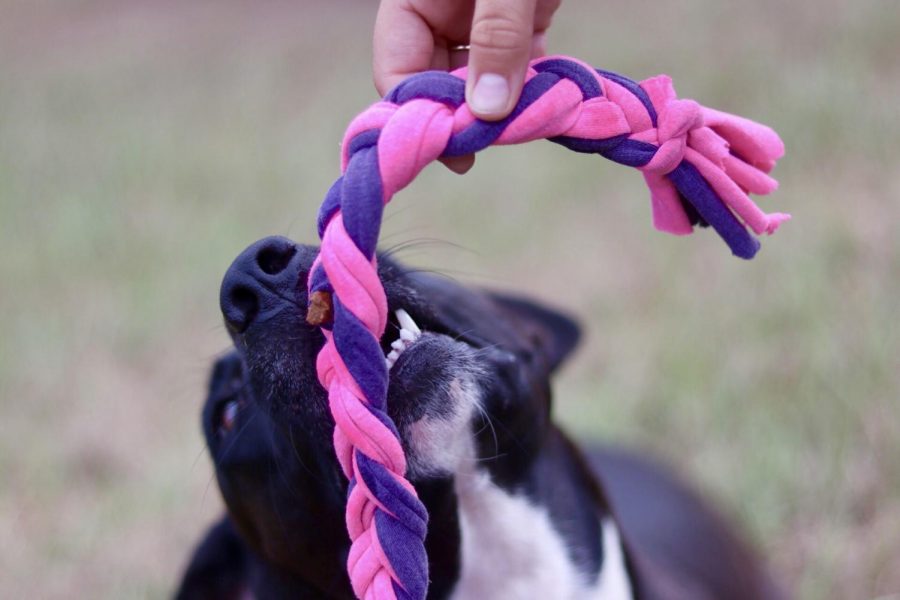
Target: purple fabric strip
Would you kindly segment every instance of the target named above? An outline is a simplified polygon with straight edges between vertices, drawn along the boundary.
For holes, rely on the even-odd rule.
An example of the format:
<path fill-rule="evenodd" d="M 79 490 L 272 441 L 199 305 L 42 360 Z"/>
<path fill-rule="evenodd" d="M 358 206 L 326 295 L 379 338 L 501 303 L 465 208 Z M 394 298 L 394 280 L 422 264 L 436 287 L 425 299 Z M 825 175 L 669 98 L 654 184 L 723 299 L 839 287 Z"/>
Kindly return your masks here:
<path fill-rule="evenodd" d="M 602 88 L 593 75 L 581 65 L 572 61 L 561 59 L 551 59 L 540 62 L 534 67 L 537 72 L 550 72 L 562 78 L 566 78 L 572 81 L 581 89 L 584 101 L 592 98 L 602 96 Z"/>
<path fill-rule="evenodd" d="M 359 469 L 359 474 L 367 486 L 382 503 L 386 509 L 404 523 L 404 528 L 420 536 L 424 536 L 427 532 L 428 515 L 421 503 L 391 476 L 386 467 L 357 450 L 355 455 Z"/>
<path fill-rule="evenodd" d="M 344 177 L 344 182 L 341 189 L 341 207 L 345 228 L 349 236 L 369 261 L 374 257 L 383 213 L 383 200 L 382 183 L 378 163 L 377 146 L 364 146 L 351 155 Z"/>
<path fill-rule="evenodd" d="M 685 196 L 678 191 L 678 199 L 688 218 L 688 219 L 692 226 L 697 226 L 705 228 L 709 228 L 709 224 L 704 220 L 690 202 Z"/>
<path fill-rule="evenodd" d="M 341 302 L 339 298 L 333 296 L 334 318 L 333 334 L 335 346 L 348 369 L 373 408 L 382 411 L 386 408 L 385 404 L 388 382 L 387 368 L 384 360 L 376 361 L 372 357 L 383 356 L 379 342 L 368 330 Z"/>
<path fill-rule="evenodd" d="M 324 236 L 326 226 L 330 220 L 340 208 L 341 202 L 341 191 L 343 184 L 344 177 L 340 176 L 332 185 L 329 189 L 318 214 L 317 223 L 317 230 L 320 238 Z"/>
<path fill-rule="evenodd" d="M 430 99 L 455 108 L 459 107 L 465 101 L 465 81 L 448 73 L 439 71 L 429 71 L 414 75 L 400 83 L 385 96 L 385 100 L 399 105 L 413 99 Z"/>
<path fill-rule="evenodd" d="M 652 123 L 653 127 L 657 127 L 657 114 L 655 109 L 649 96 L 643 88 L 636 82 L 628 78 L 617 73 L 596 69 L 596 72 L 603 77 L 619 84 L 627 89 L 641 101 L 647 111 Z"/>
<path fill-rule="evenodd" d="M 549 141 L 559 144 L 573 151 L 581 153 L 592 153 L 601 154 L 611 151 L 627 139 L 629 135 L 622 135 L 600 140 L 595 140 L 565 136 L 560 136 L 549 138 Z"/>
<path fill-rule="evenodd" d="M 606 151 L 601 151 L 600 154 L 608 159 L 623 165 L 634 167 L 640 167 L 645 165 L 652 159 L 655 154 L 657 149 L 654 145 L 636 140 L 626 139 L 623 142 Z"/>
<path fill-rule="evenodd" d="M 328 279 L 324 269 L 320 263 L 314 271 L 310 280 L 309 289 L 314 292 L 317 291 L 326 291 L 330 293 L 334 291 Z"/>
<path fill-rule="evenodd" d="M 320 238 L 324 235 L 325 229 L 328 223 L 337 211 L 341 209 L 342 203 L 343 183 L 346 176 L 342 175 L 331 186 L 320 208 L 317 220 L 317 230 Z M 377 143 L 380 134 L 380 130 L 376 129 L 366 131 L 362 132 L 354 137 L 350 142 L 348 146 L 348 154 L 352 155 L 365 148 L 374 147 Z"/>
<path fill-rule="evenodd" d="M 428 560 L 422 542 L 427 532 L 428 515 L 420 501 L 413 496 L 404 488 L 386 471 L 385 467 L 357 450 L 355 454 L 360 476 L 369 489 L 392 515 L 385 514 L 381 509 L 375 509 L 375 522 L 379 541 L 405 592 L 412 598 L 424 598 L 427 590 L 428 582 Z"/>
<path fill-rule="evenodd" d="M 733 254 L 741 258 L 750 259 L 756 254 L 760 247 L 759 241 L 752 236 L 720 199 L 695 167 L 686 161 L 682 161 L 676 169 L 667 175 L 678 190 L 694 207 L 699 214 L 723 239 L 731 249 Z"/>
<path fill-rule="evenodd" d="M 379 129 L 372 129 L 358 133 L 348 144 L 348 155 L 351 155 L 365 148 L 372 147 L 376 145 L 380 136 L 381 130 Z"/>
<path fill-rule="evenodd" d="M 376 508 L 374 518 L 379 541 L 402 585 L 401 590 L 406 594 L 400 594 L 397 598 L 404 598 L 417 599 L 426 597 L 428 585 L 428 560 L 419 536 L 406 528 L 404 519 L 393 518 Z M 398 585 L 394 581 L 396 593 Z"/>
<path fill-rule="evenodd" d="M 405 591 L 396 581 L 392 581 L 392 586 L 397 600 L 418 600 L 412 596 Z"/>

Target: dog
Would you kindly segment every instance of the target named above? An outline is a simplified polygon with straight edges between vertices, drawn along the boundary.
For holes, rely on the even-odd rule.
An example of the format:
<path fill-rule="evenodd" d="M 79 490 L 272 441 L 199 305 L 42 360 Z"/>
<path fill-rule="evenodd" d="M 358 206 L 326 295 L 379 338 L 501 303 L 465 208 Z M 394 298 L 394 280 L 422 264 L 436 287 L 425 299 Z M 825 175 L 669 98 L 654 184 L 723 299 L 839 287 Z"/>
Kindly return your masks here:
<path fill-rule="evenodd" d="M 575 321 L 559 311 L 513 295 L 469 288 L 443 277 L 405 268 L 385 255 L 378 262 L 391 316 L 382 346 L 391 370 L 387 404 L 408 457 L 408 477 L 428 510 L 429 599 L 765 599 L 782 597 L 759 558 L 730 524 L 662 466 L 637 454 L 611 447 L 595 447 L 583 453 L 551 419 L 551 377 L 578 344 L 580 333 Z M 221 310 L 235 347 L 215 363 L 202 416 L 203 429 L 227 511 L 197 546 L 176 594 L 178 599 L 249 598 L 353 599 L 345 565 L 350 545 L 343 518 L 348 487 L 332 448 L 333 419 L 314 367 L 324 336 L 305 321 L 307 275 L 318 250 L 278 236 L 253 243 L 232 263 L 221 285 Z"/>

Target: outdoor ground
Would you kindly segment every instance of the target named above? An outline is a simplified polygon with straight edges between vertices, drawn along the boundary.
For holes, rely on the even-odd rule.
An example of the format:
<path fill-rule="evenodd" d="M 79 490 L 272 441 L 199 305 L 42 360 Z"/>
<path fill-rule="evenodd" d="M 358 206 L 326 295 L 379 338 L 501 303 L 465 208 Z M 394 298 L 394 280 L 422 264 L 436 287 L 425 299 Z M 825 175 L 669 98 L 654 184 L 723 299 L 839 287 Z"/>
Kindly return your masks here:
<path fill-rule="evenodd" d="M 682 95 L 771 124 L 784 136 L 789 154 L 776 173 L 783 187 L 762 206 L 795 215 L 752 262 L 739 261 L 710 231 L 679 239 L 652 230 L 645 186 L 636 172 L 546 143 L 487 151 L 465 178 L 432 166 L 388 208 L 384 245 L 420 240 L 400 256 L 465 280 L 519 289 L 562 305 L 582 318 L 589 336 L 557 384 L 557 414 L 577 433 L 645 446 L 680 467 L 741 520 L 799 598 L 874 598 L 900 594 L 900 128 L 900 5 L 892 0 L 779 2 L 572 2 L 565 3 L 549 36 L 552 49 L 640 79 L 664 71 L 673 76 Z M 170 593 L 192 545 L 221 508 L 197 422 L 208 365 L 229 344 L 217 311 L 218 284 L 230 261 L 250 242 L 273 233 L 313 242 L 315 210 L 338 171 L 338 143 L 348 119 L 375 99 L 369 65 L 374 2 L 0 1 L 0 510 L 0 598 L 161 598 Z"/>

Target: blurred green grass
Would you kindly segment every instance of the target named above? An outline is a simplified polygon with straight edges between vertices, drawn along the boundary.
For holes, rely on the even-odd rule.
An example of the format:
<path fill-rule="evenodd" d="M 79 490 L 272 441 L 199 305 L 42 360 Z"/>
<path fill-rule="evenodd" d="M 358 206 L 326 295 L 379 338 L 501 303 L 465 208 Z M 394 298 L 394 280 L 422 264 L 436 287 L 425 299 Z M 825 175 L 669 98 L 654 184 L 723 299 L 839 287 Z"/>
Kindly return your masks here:
<path fill-rule="evenodd" d="M 644 183 L 633 172 L 547 144 L 488 151 L 464 179 L 432 166 L 388 208 L 384 245 L 422 240 L 400 256 L 469 281 L 520 289 L 567 308 L 584 319 L 588 340 L 557 385 L 559 418 L 579 433 L 642 445 L 670 459 L 742 519 L 780 573 L 801 598 L 864 598 L 900 593 L 900 242 L 895 232 L 900 214 L 900 61 L 900 5 L 890 0 L 727 3 L 696 0 L 675 4 L 618 1 L 564 5 L 551 32 L 551 48 L 638 78 L 668 71 L 682 95 L 772 124 L 785 138 L 789 155 L 776 172 L 783 188 L 763 206 L 795 215 L 750 264 L 739 261 L 708 231 L 682 240 L 652 232 Z M 0 1 L 0 312 L 5 317 L 0 352 L 0 597 L 162 597 L 169 592 L 193 542 L 221 509 L 197 423 L 209 360 L 228 344 L 217 313 L 217 284 L 231 260 L 246 244 L 275 232 L 313 242 L 315 208 L 337 172 L 338 143 L 348 119 L 374 99 L 368 62 L 373 3 Z"/>

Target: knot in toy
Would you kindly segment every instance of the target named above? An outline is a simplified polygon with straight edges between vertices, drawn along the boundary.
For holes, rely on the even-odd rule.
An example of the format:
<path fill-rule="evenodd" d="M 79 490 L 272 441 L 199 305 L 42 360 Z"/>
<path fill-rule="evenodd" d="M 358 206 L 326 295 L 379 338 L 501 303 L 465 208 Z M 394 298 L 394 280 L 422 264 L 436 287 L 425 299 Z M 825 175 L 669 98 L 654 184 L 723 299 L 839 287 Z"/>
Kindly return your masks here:
<path fill-rule="evenodd" d="M 318 230 L 323 243 L 307 280 L 310 296 L 309 323 L 321 326 L 326 342 L 317 359 L 317 369 L 335 421 L 334 444 L 339 463 L 349 482 L 346 523 L 352 541 L 347 564 L 354 592 L 359 598 L 422 600 L 428 591 L 428 561 L 424 547 L 428 514 L 406 477 L 406 460 L 396 428 L 388 415 L 386 403 L 388 372 L 379 342 L 387 323 L 387 299 L 377 273 L 376 249 L 384 205 L 428 164 L 438 158 L 471 154 L 492 145 L 515 144 L 545 138 L 577 152 L 595 153 L 641 171 L 650 190 L 653 222 L 658 229 L 679 235 L 690 233 L 695 225 L 713 227 L 735 255 L 749 260 L 759 250 L 759 243 L 749 232 L 772 234 L 790 216 L 782 213 L 765 214 L 747 194 L 769 194 L 778 184 L 768 174 L 785 150 L 777 134 L 767 126 L 677 98 L 669 76 L 658 76 L 639 83 L 567 57 L 549 57 L 532 61 L 520 99 L 509 117 L 492 123 L 476 119 L 464 102 L 466 70 L 421 73 L 407 79 L 351 122 L 342 143 L 341 176 L 328 192 L 319 213 Z"/>
<path fill-rule="evenodd" d="M 703 122 L 700 104 L 690 100 L 669 100 L 658 112 L 658 127 L 647 131 L 651 134 L 647 136 L 649 142 L 656 143 L 658 147 L 652 159 L 645 165 L 638 168 L 644 171 L 664 175 L 674 170 L 683 159 L 688 142 L 688 133 L 702 126 Z"/>

